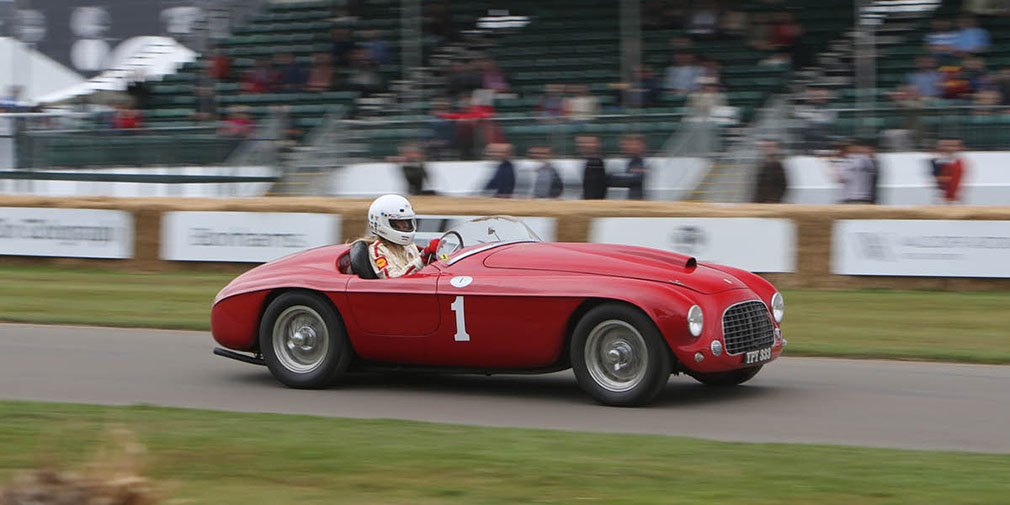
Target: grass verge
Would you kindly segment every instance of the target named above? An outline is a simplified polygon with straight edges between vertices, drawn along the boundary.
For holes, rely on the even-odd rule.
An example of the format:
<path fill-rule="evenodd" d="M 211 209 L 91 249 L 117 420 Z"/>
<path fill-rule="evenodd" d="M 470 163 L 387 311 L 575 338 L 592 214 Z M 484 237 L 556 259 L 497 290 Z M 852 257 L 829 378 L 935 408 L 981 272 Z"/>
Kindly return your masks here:
<path fill-rule="evenodd" d="M 785 290 L 787 313 L 784 328 L 791 355 L 955 361 L 1002 364 L 1010 363 L 1010 349 L 1007 345 L 1007 309 L 1010 305 L 1010 292 L 974 293 L 869 290 L 865 291 Z M 54 323 L 203 330 L 209 328 L 209 309 L 215 294 L 235 276 L 230 273 L 187 272 L 139 274 L 99 270 L 31 267 L 0 267 L 0 321 Z"/>
<path fill-rule="evenodd" d="M 111 426 L 130 429 L 147 448 L 145 474 L 171 487 L 172 502 L 215 505 L 298 504 L 505 504 L 528 503 L 686 504 L 935 504 L 1003 503 L 1010 494 L 1010 456 L 776 444 L 725 443 L 674 437 L 600 434 L 521 429 L 486 428 L 398 421 L 375 421 L 142 407 L 111 407 L 0 401 L 0 481 L 7 481 L 17 469 L 32 468 L 39 458 L 72 466 L 88 459 Z"/>

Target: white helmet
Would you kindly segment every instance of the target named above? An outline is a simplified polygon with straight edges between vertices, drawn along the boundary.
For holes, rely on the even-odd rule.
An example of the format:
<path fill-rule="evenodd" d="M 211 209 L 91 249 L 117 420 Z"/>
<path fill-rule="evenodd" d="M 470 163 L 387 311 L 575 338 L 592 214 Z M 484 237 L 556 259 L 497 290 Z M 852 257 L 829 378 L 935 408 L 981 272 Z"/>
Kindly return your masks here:
<path fill-rule="evenodd" d="M 374 235 L 395 244 L 405 246 L 413 242 L 416 229 L 415 212 L 407 199 L 399 195 L 389 194 L 378 198 L 370 205 L 368 213 L 369 231 Z"/>

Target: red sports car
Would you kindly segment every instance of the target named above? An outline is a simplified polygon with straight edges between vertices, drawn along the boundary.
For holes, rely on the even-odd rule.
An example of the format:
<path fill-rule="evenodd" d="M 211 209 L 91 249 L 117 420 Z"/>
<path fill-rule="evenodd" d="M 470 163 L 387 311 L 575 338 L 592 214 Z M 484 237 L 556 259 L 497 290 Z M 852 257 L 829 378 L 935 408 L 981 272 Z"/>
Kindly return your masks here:
<path fill-rule="evenodd" d="M 785 344 L 779 325 L 784 313 L 783 298 L 769 282 L 749 272 L 718 265 L 699 264 L 695 258 L 647 248 L 586 243 L 545 243 L 517 218 L 487 217 L 466 222 L 445 233 L 436 252 L 438 259 L 414 275 L 382 280 L 374 279 L 364 242 L 311 249 L 261 265 L 239 276 L 217 295 L 211 314 L 212 334 L 220 345 L 215 354 L 266 365 L 278 381 L 295 388 L 319 388 L 332 384 L 353 369 L 375 369 L 489 373 L 554 372 L 572 367 L 582 388 L 602 404 L 639 405 L 650 401 L 665 385 L 671 373 L 684 373 L 708 385 L 729 386 L 744 383 L 780 354 Z"/>

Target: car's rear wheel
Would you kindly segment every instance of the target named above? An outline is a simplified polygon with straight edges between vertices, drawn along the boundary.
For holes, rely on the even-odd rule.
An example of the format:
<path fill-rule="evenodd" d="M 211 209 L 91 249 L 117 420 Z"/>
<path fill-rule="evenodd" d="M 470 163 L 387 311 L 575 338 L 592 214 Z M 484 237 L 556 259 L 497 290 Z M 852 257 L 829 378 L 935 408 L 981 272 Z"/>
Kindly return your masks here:
<path fill-rule="evenodd" d="M 634 307 L 617 303 L 601 305 L 588 311 L 577 324 L 571 342 L 570 353 L 573 369 L 581 387 L 598 401 L 607 405 L 622 406 L 637 406 L 651 401 L 667 383 L 671 369 L 670 352 L 661 334 L 649 317 Z"/>
<path fill-rule="evenodd" d="M 290 292 L 281 295 L 271 302 L 264 313 L 259 330 L 260 351 L 269 370 L 277 380 L 290 387 L 311 389 L 327 387 L 334 382 L 345 372 L 351 361 L 351 350 L 344 328 L 336 311 L 327 301 L 316 295 L 303 292 Z"/>
<path fill-rule="evenodd" d="M 759 366 L 715 373 L 709 373 L 687 372 L 691 377 L 706 385 L 716 387 L 733 387 L 744 383 L 751 379 L 761 370 L 762 366 Z"/>

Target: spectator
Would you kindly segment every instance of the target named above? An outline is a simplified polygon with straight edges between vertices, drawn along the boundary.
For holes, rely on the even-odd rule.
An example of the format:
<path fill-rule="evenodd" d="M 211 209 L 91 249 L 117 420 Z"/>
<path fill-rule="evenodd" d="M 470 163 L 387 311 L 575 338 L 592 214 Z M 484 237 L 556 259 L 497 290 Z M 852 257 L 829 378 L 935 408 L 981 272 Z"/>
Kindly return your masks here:
<path fill-rule="evenodd" d="M 337 27 L 331 31 L 332 41 L 331 51 L 332 61 L 337 67 L 345 67 L 349 65 L 351 53 L 358 47 L 353 39 L 351 30 L 347 28 Z"/>
<path fill-rule="evenodd" d="M 965 174 L 966 162 L 959 154 L 963 149 L 963 142 L 958 139 L 941 139 L 937 146 L 938 156 L 931 160 L 932 174 L 936 182 L 942 201 L 947 204 L 960 203 L 961 184 Z"/>
<path fill-rule="evenodd" d="M 314 55 L 312 65 L 309 70 L 306 82 L 306 90 L 312 92 L 321 92 L 329 90 L 333 88 L 333 78 L 335 70 L 332 64 L 332 56 L 328 53 L 321 52 Z"/>
<path fill-rule="evenodd" d="M 497 94 L 507 93 L 509 90 L 509 85 L 495 60 L 489 57 L 478 60 L 476 67 L 480 70 L 481 85 L 482 89 L 490 90 Z"/>
<path fill-rule="evenodd" d="M 563 182 L 558 172 L 551 162 L 552 149 L 548 146 L 541 146 L 537 147 L 532 147 L 529 152 L 531 158 L 540 162 L 535 172 L 532 194 L 532 198 L 547 198 L 556 199 L 563 193 Z"/>
<path fill-rule="evenodd" d="M 681 95 L 687 94 L 697 89 L 698 79 L 702 76 L 703 70 L 701 66 L 697 65 L 694 55 L 689 53 L 680 52 L 674 55 L 674 64 L 667 68 L 664 86 L 666 90 Z"/>
<path fill-rule="evenodd" d="M 364 96 L 380 91 L 383 87 L 383 82 L 381 77 L 368 57 L 367 51 L 363 49 L 355 49 L 351 55 L 351 73 L 347 80 L 347 84 L 350 89 L 361 92 Z"/>
<path fill-rule="evenodd" d="M 193 115 L 193 120 L 198 121 L 216 121 L 218 118 L 218 111 L 217 98 L 213 86 L 206 84 L 199 84 L 194 87 L 194 93 L 196 97 L 196 109 Z"/>
<path fill-rule="evenodd" d="M 1004 106 L 1010 106 L 1010 68 L 1006 67 L 1000 70 L 994 79 L 994 81 L 996 88 L 1000 94 L 1001 100 L 1000 104 Z"/>
<path fill-rule="evenodd" d="M 591 94 L 587 85 L 574 85 L 569 88 L 571 96 L 565 98 L 563 103 L 564 113 L 568 120 L 573 122 L 582 123 L 593 120 L 599 113 L 599 107 L 598 100 Z"/>
<path fill-rule="evenodd" d="M 429 117 L 428 152 L 438 158 L 444 157 L 446 153 L 452 146 L 455 134 L 453 121 L 449 118 L 450 112 L 450 102 L 444 99 L 436 99 L 431 102 L 431 108 L 429 112 Z"/>
<path fill-rule="evenodd" d="M 917 88 L 913 85 L 907 84 L 900 87 L 897 91 L 893 92 L 889 96 L 902 112 L 903 122 L 902 128 L 888 131 L 884 135 L 888 142 L 888 148 L 892 151 L 911 151 L 922 145 L 923 139 L 923 114 L 926 103 L 924 99 L 918 95 Z"/>
<path fill-rule="evenodd" d="M 509 159 L 512 154 L 512 145 L 505 143 L 488 144 L 487 151 L 489 156 L 498 161 L 495 171 L 492 177 L 485 186 L 485 190 L 492 191 L 494 197 L 501 198 L 511 198 L 514 194 L 516 179 L 516 175 L 513 163 Z"/>
<path fill-rule="evenodd" d="M 951 64 L 941 67 L 941 94 L 942 98 L 951 99 L 960 99 L 971 92 L 971 84 L 963 71 L 963 66 Z"/>
<path fill-rule="evenodd" d="M 639 108 L 650 107 L 658 100 L 662 90 L 661 84 L 654 70 L 649 66 L 643 66 L 636 70 L 636 81 L 626 90 L 627 96 L 627 103 L 632 107 Z"/>
<path fill-rule="evenodd" d="M 267 93 L 272 92 L 272 77 L 268 62 L 264 59 L 257 59 L 254 63 L 253 68 L 247 71 L 243 76 L 240 82 L 240 93 L 256 94 Z"/>
<path fill-rule="evenodd" d="M 712 38 L 716 35 L 719 24 L 718 12 L 713 4 L 714 2 L 710 0 L 703 2 L 699 2 L 700 6 L 691 13 L 688 24 L 688 33 L 695 37 L 702 38 Z"/>
<path fill-rule="evenodd" d="M 842 202 L 849 204 L 871 204 L 876 203 L 877 191 L 877 183 L 879 172 L 876 163 L 873 158 L 873 151 L 869 142 L 860 140 L 854 143 L 849 148 L 841 163 L 838 181 L 842 186 Z"/>
<path fill-rule="evenodd" d="M 939 18 L 935 18 L 931 23 L 931 32 L 925 36 L 924 42 L 928 49 L 936 56 L 947 56 L 953 53 L 955 45 L 957 41 L 957 33 L 951 30 L 951 26 L 948 20 Z"/>
<path fill-rule="evenodd" d="M 274 82 L 278 92 L 294 92 L 301 91 L 304 87 L 306 83 L 308 74 L 303 64 L 297 60 L 292 53 L 280 53 L 277 58 L 277 71 Z"/>
<path fill-rule="evenodd" d="M 747 30 L 746 37 L 746 42 L 749 47 L 756 50 L 763 51 L 771 50 L 771 28 L 769 24 L 769 14 L 762 12 L 758 12 L 754 14 L 752 21 Z"/>
<path fill-rule="evenodd" d="M 232 80 L 232 59 L 219 48 L 215 48 L 213 52 L 207 68 L 207 76 L 217 81 L 228 81 Z"/>
<path fill-rule="evenodd" d="M 388 43 L 382 39 L 380 30 L 369 30 L 363 33 L 365 40 L 361 45 L 367 52 L 369 60 L 376 66 L 386 65 L 391 62 L 391 57 Z"/>
<path fill-rule="evenodd" d="M 464 97 L 459 104 L 459 112 L 444 115 L 445 119 L 454 120 L 455 146 L 459 151 L 463 159 L 473 159 L 479 146 L 504 141 L 500 131 L 492 121 L 485 121 L 494 117 L 495 113 L 493 107 L 474 103 L 471 97 Z"/>
<path fill-rule="evenodd" d="M 537 106 L 537 115 L 542 122 L 555 122 L 564 116 L 564 110 L 563 85 L 557 84 L 547 84 L 545 87 L 545 92 L 541 97 Z"/>
<path fill-rule="evenodd" d="M 788 182 L 782 159 L 778 142 L 773 140 L 762 141 L 758 146 L 762 154 L 762 161 L 758 172 L 754 195 L 752 201 L 756 203 L 782 203 L 783 199 L 788 187 Z"/>
<path fill-rule="evenodd" d="M 803 103 L 796 107 L 793 115 L 801 121 L 802 135 L 807 152 L 818 151 L 826 149 L 837 118 L 837 113 L 829 107 L 830 93 L 827 89 L 813 88 L 808 88 Z"/>
<path fill-rule="evenodd" d="M 126 88 L 126 92 L 137 109 L 143 110 L 149 108 L 150 98 L 150 88 L 146 80 L 144 70 L 138 69 L 132 73 L 130 81 Z"/>
<path fill-rule="evenodd" d="M 953 42 L 953 49 L 960 53 L 977 54 L 987 52 L 991 43 L 988 31 L 978 26 L 976 18 L 972 16 L 964 16 L 959 21 L 960 30 L 956 32 Z"/>
<path fill-rule="evenodd" d="M 577 136 L 576 142 L 579 153 L 584 158 L 583 181 L 583 199 L 606 199 L 608 184 L 604 161 L 600 154 L 600 143 L 596 136 Z"/>
<path fill-rule="evenodd" d="M 110 119 L 110 128 L 117 129 L 123 130 L 128 129 L 136 129 L 142 127 L 142 117 L 140 113 L 132 108 L 127 104 L 117 104 Z"/>
<path fill-rule="evenodd" d="M 644 160 L 645 146 L 644 140 L 639 135 L 626 135 L 621 142 L 621 147 L 628 160 L 625 172 L 620 174 L 615 174 L 609 177 L 609 186 L 629 188 L 628 199 L 644 199 L 644 183 L 648 170 Z"/>
<path fill-rule="evenodd" d="M 425 2 L 424 10 L 423 32 L 435 38 L 435 45 L 442 45 L 448 43 L 460 41 L 460 33 L 456 28 L 452 19 L 452 15 L 446 3 L 440 1 L 431 3 Z"/>
<path fill-rule="evenodd" d="M 749 26 L 747 12 L 729 7 L 722 11 L 720 17 L 720 32 L 725 36 L 736 39 L 741 39 L 747 34 L 748 24 Z"/>
<path fill-rule="evenodd" d="M 978 15 L 985 15 L 989 14 L 1004 15 L 1008 14 L 1008 2 L 1005 0 L 964 0 L 964 10 Z"/>
<path fill-rule="evenodd" d="M 247 106 L 237 106 L 232 108 L 230 112 L 217 132 L 220 136 L 234 138 L 246 138 L 252 135 L 255 130 L 255 123 L 249 116 Z"/>
<path fill-rule="evenodd" d="M 713 78 L 704 78 L 701 81 L 701 89 L 690 94 L 686 103 L 689 119 L 696 121 L 709 121 L 720 123 L 732 119 L 725 95 Z"/>
<path fill-rule="evenodd" d="M 936 98 L 941 96 L 941 89 L 942 76 L 936 67 L 936 61 L 933 57 L 925 56 L 921 56 L 916 59 L 917 69 L 915 72 L 906 76 L 905 83 L 914 87 L 918 96 L 925 98 Z"/>
<path fill-rule="evenodd" d="M 447 85 L 449 95 L 456 98 L 466 95 L 470 95 L 475 90 L 481 88 L 483 84 L 481 74 L 473 68 L 475 65 L 467 61 L 459 60 L 452 65 Z"/>
<path fill-rule="evenodd" d="M 971 57 L 964 60 L 962 68 L 962 73 L 968 84 L 969 92 L 977 92 L 996 89 L 995 81 L 986 69 L 984 61 L 978 57 Z"/>
<path fill-rule="evenodd" d="M 420 146 L 414 142 L 400 147 L 400 156 L 395 157 L 391 157 L 390 161 L 401 164 L 402 173 L 407 186 L 407 193 L 410 195 L 416 195 L 433 194 L 433 192 L 423 188 L 428 179 L 428 177 L 424 163 L 424 154 Z"/>
<path fill-rule="evenodd" d="M 769 41 L 772 48 L 790 51 L 796 47 L 799 39 L 802 34 L 802 27 L 795 20 L 794 15 L 788 12 L 778 12 L 773 15 L 773 21 L 770 28 L 770 36 Z"/>

